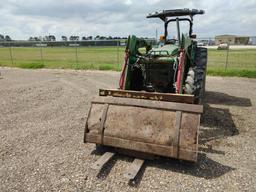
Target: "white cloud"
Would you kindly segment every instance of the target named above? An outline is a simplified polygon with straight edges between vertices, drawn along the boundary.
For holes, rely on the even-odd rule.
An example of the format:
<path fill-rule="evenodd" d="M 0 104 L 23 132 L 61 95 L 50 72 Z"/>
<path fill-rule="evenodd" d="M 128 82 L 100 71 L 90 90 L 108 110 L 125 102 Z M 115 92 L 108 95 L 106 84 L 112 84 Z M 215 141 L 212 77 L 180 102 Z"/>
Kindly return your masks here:
<path fill-rule="evenodd" d="M 52 34 L 58 38 L 62 35 L 94 35 L 99 35 L 126 36 L 130 34 L 134 34 L 140 36 L 147 36 L 154 37 L 156 28 L 158 29 L 159 35 L 163 30 L 163 23 L 158 19 L 146 19 L 146 15 L 149 13 L 166 9 L 183 8 L 197 8 L 206 10 L 206 14 L 202 16 L 195 16 L 194 30 L 199 36 L 204 37 L 214 36 L 220 34 L 229 34 L 256 35 L 255 29 L 256 25 L 256 0 L 249 0 L 245 1 L 241 0 L 234 1 L 230 0 L 225 1 L 219 0 L 212 1 L 208 0 L 181 0 L 177 1 L 171 0 L 142 0 L 138 1 L 130 0 L 114 0 L 110 1 L 104 0 L 96 0 L 92 1 L 86 0 L 40 0 L 29 0 L 25 1 L 19 0 L 7 0 L 0 5 L 0 34 L 7 34 L 16 39 L 28 39 L 29 36 L 42 36 Z"/>
<path fill-rule="evenodd" d="M 133 3 L 132 0 L 125 0 L 124 4 L 125 3 L 127 5 L 131 5 Z"/>

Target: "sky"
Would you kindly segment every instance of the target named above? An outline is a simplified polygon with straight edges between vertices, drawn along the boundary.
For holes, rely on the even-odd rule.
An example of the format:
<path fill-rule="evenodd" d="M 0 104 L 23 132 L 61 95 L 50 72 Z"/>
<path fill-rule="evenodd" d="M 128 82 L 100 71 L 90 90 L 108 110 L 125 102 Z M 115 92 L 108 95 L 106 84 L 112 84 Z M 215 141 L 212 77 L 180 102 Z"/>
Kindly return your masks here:
<path fill-rule="evenodd" d="M 185 8 L 193 8 L 205 10 L 205 15 L 199 15 L 194 17 L 194 32 L 199 37 L 214 37 L 215 35 L 228 34 L 256 36 L 256 0 L 176 0 L 85 0 L 1 0 L 0 7 L 0 34 L 6 35 L 10 35 L 12 39 L 26 40 L 31 36 L 36 36 L 55 35 L 58 40 L 62 35 L 69 36 L 73 35 L 86 36 L 94 36 L 98 35 L 105 36 L 118 36 L 125 37 L 132 34 L 142 37 L 155 37 L 157 28 L 158 35 L 163 34 L 163 22 L 159 19 L 146 19 L 147 14 L 168 9 Z"/>

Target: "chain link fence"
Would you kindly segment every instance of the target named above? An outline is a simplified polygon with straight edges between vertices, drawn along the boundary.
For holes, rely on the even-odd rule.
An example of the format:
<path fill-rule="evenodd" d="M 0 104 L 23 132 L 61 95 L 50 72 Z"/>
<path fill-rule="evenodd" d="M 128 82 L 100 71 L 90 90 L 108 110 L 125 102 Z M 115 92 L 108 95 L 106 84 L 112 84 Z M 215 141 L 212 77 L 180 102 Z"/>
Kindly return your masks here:
<path fill-rule="evenodd" d="M 31 47 L 23 46 L 14 46 L 14 44 L 10 43 L 0 48 L 0 66 L 8 66 L 34 68 L 39 68 L 43 67 L 52 68 L 63 68 L 86 69 L 112 69 L 117 70 L 121 68 L 121 64 L 123 59 L 124 51 L 124 46 L 118 41 L 112 41 L 111 44 L 105 46 L 97 42 L 96 46 L 94 42 L 93 45 L 83 46 L 77 43 L 69 43 L 68 45 L 56 46 L 48 46 L 44 43 L 35 44 Z"/>
<path fill-rule="evenodd" d="M 256 46 L 230 46 L 228 49 L 224 50 L 218 50 L 217 46 L 212 46 L 214 47 L 208 47 L 208 68 L 213 69 L 227 70 L 230 69 L 237 69 L 256 70 Z"/>
<path fill-rule="evenodd" d="M 44 67 L 51 68 L 62 68 L 85 69 L 116 70 L 120 70 L 124 59 L 124 55 L 125 43 L 120 41 L 103 42 L 97 41 L 96 43 L 92 42 L 85 44 L 86 45 L 76 42 L 70 42 L 67 44 L 57 44 L 56 47 L 52 41 L 51 44 L 41 43 L 34 43 L 32 45 L 27 46 L 9 42 L 0 48 L 0 66 L 9 66 L 29 68 L 40 68 Z M 222 70 L 233 69 L 239 69 L 256 70 L 256 46 L 230 46 L 229 49 L 219 51 L 217 46 L 206 46 L 208 49 L 208 69 L 218 69 Z"/>

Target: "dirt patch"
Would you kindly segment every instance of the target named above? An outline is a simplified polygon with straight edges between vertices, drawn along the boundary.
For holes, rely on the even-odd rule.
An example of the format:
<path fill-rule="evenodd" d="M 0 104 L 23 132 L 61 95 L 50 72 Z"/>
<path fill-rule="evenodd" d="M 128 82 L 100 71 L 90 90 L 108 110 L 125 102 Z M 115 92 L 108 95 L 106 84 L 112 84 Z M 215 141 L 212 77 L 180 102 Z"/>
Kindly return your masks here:
<path fill-rule="evenodd" d="M 99 88 L 117 88 L 119 73 L 113 72 L 104 72 L 61 70 L 29 70 L 1 68 L 0 86 L 0 191 L 172 191 L 256 191 L 256 139 L 255 123 L 256 115 L 256 79 L 208 77 L 205 109 L 202 119 L 200 141 L 202 154 L 200 154 L 198 163 L 194 165 L 174 160 L 164 159 L 146 162 L 135 182 L 128 185 L 122 174 L 134 159 L 124 156 L 118 155 L 110 162 L 108 166 L 97 175 L 88 167 L 98 159 L 100 154 L 96 153 L 94 144 L 83 144 L 83 132 L 85 120 L 91 98 L 96 95 Z"/>

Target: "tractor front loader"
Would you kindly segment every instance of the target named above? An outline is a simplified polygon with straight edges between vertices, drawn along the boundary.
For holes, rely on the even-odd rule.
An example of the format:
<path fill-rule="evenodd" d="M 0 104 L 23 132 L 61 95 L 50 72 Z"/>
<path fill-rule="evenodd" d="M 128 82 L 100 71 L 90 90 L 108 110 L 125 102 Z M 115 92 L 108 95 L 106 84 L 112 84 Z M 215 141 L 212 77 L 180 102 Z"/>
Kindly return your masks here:
<path fill-rule="evenodd" d="M 158 156 L 162 156 L 195 162 L 197 161 L 198 143 L 198 131 L 200 123 L 200 116 L 204 110 L 201 104 L 204 95 L 207 58 L 207 49 L 197 46 L 196 37 L 192 32 L 193 22 L 193 17 L 198 14 L 204 14 L 203 10 L 177 9 L 175 10 L 166 10 L 162 12 L 148 15 L 147 18 L 160 18 L 164 23 L 165 35 L 160 37 L 160 41 L 157 46 L 153 46 L 143 39 L 138 38 L 134 36 L 129 36 L 125 51 L 125 59 L 119 83 L 119 89 L 99 89 L 99 95 L 92 100 L 85 127 L 84 143 L 94 143 L 98 146 L 107 146 L 116 151 L 128 151 L 128 154 L 136 158 L 141 157 L 139 154 Z M 107 152 L 93 166 L 95 169 L 100 168 L 115 154 L 112 152 Z M 143 162 L 137 159 L 130 170 L 128 178 L 134 178 Z M 168 24 L 175 21 L 177 28 L 177 38 L 169 38 L 168 33 Z M 180 33 L 180 22 L 187 22 L 189 25 L 188 33 Z"/>

